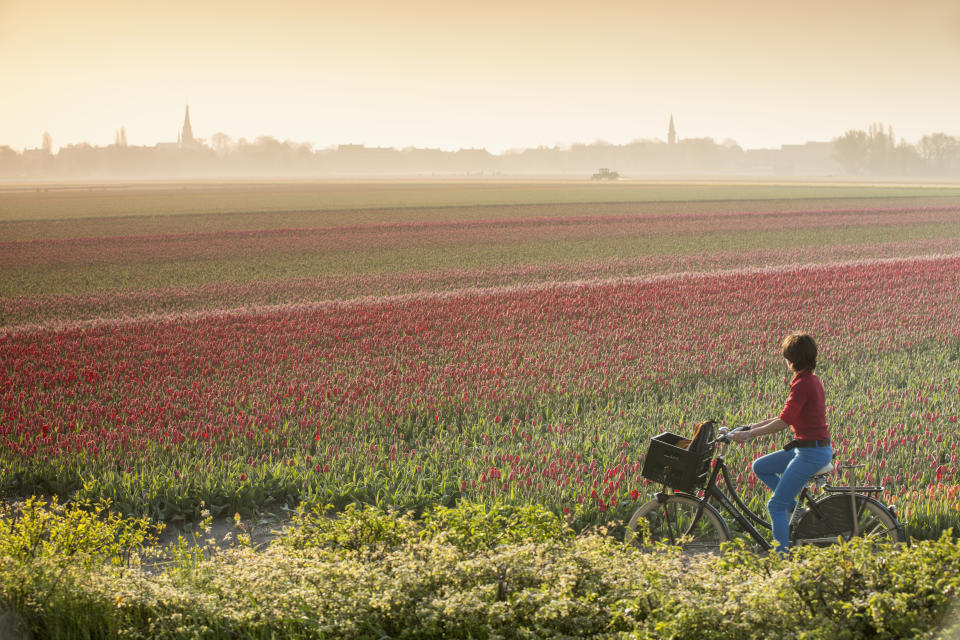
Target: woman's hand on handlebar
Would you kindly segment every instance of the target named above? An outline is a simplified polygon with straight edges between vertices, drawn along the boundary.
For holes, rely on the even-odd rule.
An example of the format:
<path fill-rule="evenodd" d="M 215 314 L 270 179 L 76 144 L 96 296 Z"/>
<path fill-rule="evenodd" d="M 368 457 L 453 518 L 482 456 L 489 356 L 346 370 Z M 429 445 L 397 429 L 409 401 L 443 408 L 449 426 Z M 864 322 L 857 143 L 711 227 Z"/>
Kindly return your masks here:
<path fill-rule="evenodd" d="M 743 426 L 729 432 L 726 437 L 730 440 L 741 444 L 752 438 L 748 433 L 750 426 Z"/>

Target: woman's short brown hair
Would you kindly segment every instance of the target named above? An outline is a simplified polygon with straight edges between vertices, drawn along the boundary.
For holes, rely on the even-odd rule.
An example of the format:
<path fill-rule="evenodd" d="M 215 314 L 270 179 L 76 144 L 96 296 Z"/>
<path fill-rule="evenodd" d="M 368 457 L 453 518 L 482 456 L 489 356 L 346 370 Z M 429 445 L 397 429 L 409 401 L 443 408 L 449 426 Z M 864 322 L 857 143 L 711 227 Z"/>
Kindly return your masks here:
<path fill-rule="evenodd" d="M 795 371 L 812 370 L 816 368 L 817 346 L 813 339 L 809 334 L 801 332 L 794 332 L 785 337 L 781 344 L 782 354 L 792 365 Z"/>

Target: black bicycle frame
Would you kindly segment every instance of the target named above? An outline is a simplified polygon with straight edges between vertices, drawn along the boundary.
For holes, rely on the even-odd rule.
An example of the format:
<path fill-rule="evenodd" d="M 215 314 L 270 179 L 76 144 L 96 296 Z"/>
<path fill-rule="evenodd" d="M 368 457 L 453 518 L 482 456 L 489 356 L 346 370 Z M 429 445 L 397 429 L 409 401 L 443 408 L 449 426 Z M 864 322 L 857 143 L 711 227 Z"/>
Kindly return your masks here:
<path fill-rule="evenodd" d="M 713 499 L 765 550 L 769 550 L 774 547 L 759 530 L 755 527 L 754 523 L 766 529 L 771 529 L 771 524 L 754 513 L 743 501 L 739 495 L 733 488 L 733 483 L 722 453 L 715 458 L 710 477 L 704 489 L 704 493 L 693 522 L 693 526 L 697 523 L 703 511 L 705 505 Z M 805 502 L 815 509 L 815 502 L 809 498 L 808 488 L 805 486 L 798 497 L 798 504 Z M 721 474 L 733 500 L 721 489 L 717 481 Z M 663 494 L 665 500 L 666 493 L 658 494 L 658 498 Z"/>
<path fill-rule="evenodd" d="M 765 550 L 770 550 L 773 546 L 754 526 L 751 520 L 764 527 L 770 528 L 770 524 L 756 516 L 743 502 L 737 493 L 733 490 L 728 468 L 725 466 L 724 456 L 721 454 L 715 459 L 709 481 L 705 487 L 701 505 L 695 517 L 695 521 L 699 518 L 704 504 L 708 503 L 711 499 L 715 499 L 724 510 Z M 734 497 L 736 504 L 722 491 L 717 483 L 717 479 L 721 473 L 728 489 Z M 750 514 L 749 519 L 743 512 Z"/>
<path fill-rule="evenodd" d="M 718 475 L 722 474 L 723 481 L 728 490 L 730 495 L 728 496 L 721 491 L 718 484 L 715 479 L 708 486 L 713 486 L 713 491 L 709 494 L 719 499 L 721 495 L 729 501 L 731 496 L 737 508 L 736 510 L 742 515 L 746 515 L 751 521 L 767 529 L 771 529 L 771 524 L 766 520 L 759 516 L 748 507 L 739 495 L 734 489 L 734 485 L 730 473 L 729 468 L 726 463 L 722 454 L 717 457 L 716 465 L 719 469 Z M 729 512 L 733 511 L 730 504 L 724 506 Z"/>

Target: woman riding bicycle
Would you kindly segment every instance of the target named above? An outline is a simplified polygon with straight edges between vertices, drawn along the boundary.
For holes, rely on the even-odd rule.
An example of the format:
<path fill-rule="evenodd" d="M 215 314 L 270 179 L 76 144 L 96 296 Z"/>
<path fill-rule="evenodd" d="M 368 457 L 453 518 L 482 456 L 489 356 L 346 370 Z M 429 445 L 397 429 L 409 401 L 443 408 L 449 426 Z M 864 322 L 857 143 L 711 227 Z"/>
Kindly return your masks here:
<path fill-rule="evenodd" d="M 805 333 L 795 332 L 785 337 L 781 344 L 781 351 L 794 375 L 790 385 L 790 392 L 783 409 L 779 415 L 747 426 L 750 430 L 732 431 L 728 438 L 739 443 L 783 430 L 789 426 L 795 438 L 781 450 L 756 459 L 752 466 L 755 475 L 772 490 L 773 494 L 767 505 L 775 541 L 781 551 L 785 551 L 790 545 L 789 521 L 790 515 L 796 507 L 796 499 L 802 489 L 814 474 L 832 460 L 833 455 L 825 413 L 824 391 L 820 379 L 812 373 L 816 365 L 817 347 L 812 337 Z"/>

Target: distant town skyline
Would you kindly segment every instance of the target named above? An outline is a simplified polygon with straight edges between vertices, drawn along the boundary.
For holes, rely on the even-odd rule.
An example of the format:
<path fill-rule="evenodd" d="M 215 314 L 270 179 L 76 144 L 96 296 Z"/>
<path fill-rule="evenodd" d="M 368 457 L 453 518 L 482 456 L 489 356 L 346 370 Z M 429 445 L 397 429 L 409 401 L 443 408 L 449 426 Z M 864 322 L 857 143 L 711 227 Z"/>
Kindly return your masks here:
<path fill-rule="evenodd" d="M 220 131 L 211 135 L 209 144 L 194 133 L 188 104 L 175 142 L 160 142 L 152 146 L 130 144 L 124 127 L 117 129 L 111 145 L 71 144 L 54 151 L 51 135 L 44 133 L 40 147 L 19 153 L 6 146 L 0 146 L 0 181 L 63 179 L 162 179 L 196 177 L 422 176 L 427 175 L 474 176 L 537 175 L 589 176 L 595 180 L 615 180 L 624 177 L 697 175 L 809 177 L 819 178 L 872 176 L 955 179 L 960 176 L 960 138 L 934 132 L 924 136 L 916 145 L 897 139 L 891 126 L 875 123 L 864 129 L 852 129 L 830 141 L 810 141 L 771 148 L 746 149 L 727 140 L 719 143 L 710 137 L 684 138 L 678 134 L 674 117 L 670 115 L 665 139 L 648 139 L 621 145 L 601 143 L 529 148 L 495 154 L 483 148 L 444 150 L 436 148 L 371 146 L 350 143 L 319 149 L 298 141 L 281 141 L 269 136 L 235 140 Z"/>
<path fill-rule="evenodd" d="M 485 148 L 492 152 L 598 141 L 622 144 L 638 139 L 664 138 L 664 119 L 673 112 L 681 137 L 732 139 L 745 148 L 765 148 L 833 137 L 876 121 L 891 124 L 899 138 L 914 142 L 929 132 L 960 133 L 960 84 L 954 80 L 960 64 L 960 6 L 953 0 L 860 0 L 772 3 L 761 0 L 688 0 L 682 3 L 612 0 L 597 6 L 577 1 L 489 0 L 479 5 L 435 0 L 334 2 L 225 0 L 133 4 L 119 0 L 6 0 L 0 4 L 0 144 L 20 149 L 37 147 L 43 131 L 49 131 L 57 148 L 77 142 L 108 146 L 121 126 L 131 146 L 173 141 L 170 114 L 179 113 L 185 101 L 196 107 L 192 126 L 202 138 L 220 130 L 236 138 L 269 137 L 309 142 L 320 148 L 346 143 L 394 147 Z"/>
<path fill-rule="evenodd" d="M 152 144 L 148 143 L 133 146 L 155 147 L 179 147 L 216 146 L 213 138 L 225 136 L 233 143 L 248 139 L 244 137 L 235 137 L 224 131 L 214 131 L 205 136 L 194 135 L 190 112 L 190 105 L 186 102 L 181 124 L 177 132 L 176 141 L 168 140 L 157 140 Z M 82 145 L 98 146 L 85 140 L 64 145 L 56 145 L 50 130 L 44 130 L 37 145 L 25 147 L 17 151 L 26 151 L 40 149 L 56 152 L 62 147 Z M 669 113 L 664 136 L 630 140 L 627 144 L 639 141 L 662 141 L 669 145 L 674 145 L 681 141 L 673 114 Z M 129 146 L 126 127 L 121 126 L 114 129 L 113 145 Z M 552 146 L 568 147 L 574 145 L 605 143 L 610 141 L 595 140 L 591 141 L 572 141 Z M 350 142 L 340 142 L 324 148 L 348 146 L 363 147 L 367 145 Z M 279 141 L 316 146 L 312 141 L 287 139 Z M 254 136 L 247 141 L 253 141 L 259 138 L 274 138 L 270 136 Z M 437 148 L 412 145 L 403 148 Z M 384 145 L 370 145 L 372 148 L 379 147 L 388 148 Z M 483 147 L 473 147 L 469 149 L 481 149 L 491 151 Z M 521 151 L 526 148 L 518 147 L 512 150 Z M 729 144 L 736 141 L 727 139 L 725 143 Z M 461 149 L 443 149 L 447 151 L 456 151 Z M 0 146 L 9 147 L 12 145 L 4 145 L 0 140 Z M 704 138 L 714 139 L 711 135 Z"/>
<path fill-rule="evenodd" d="M 663 135 L 632 139 L 621 143 L 614 143 L 607 140 L 578 140 L 534 147 L 513 147 L 498 152 L 483 146 L 446 149 L 421 145 L 408 145 L 404 147 L 392 147 L 388 145 L 368 145 L 351 141 L 343 141 L 321 147 L 309 140 L 279 139 L 269 135 L 241 136 L 236 137 L 225 131 L 219 130 L 195 136 L 191 119 L 189 102 L 184 104 L 181 123 L 177 130 L 175 141 L 171 139 L 132 145 L 133 146 L 174 148 L 181 147 L 216 147 L 217 143 L 213 138 L 226 138 L 232 145 L 242 141 L 253 142 L 259 139 L 269 138 L 280 142 L 307 145 L 314 149 L 335 149 L 339 147 L 409 149 L 439 149 L 445 151 L 472 150 L 481 149 L 490 153 L 499 154 L 538 148 L 566 148 L 579 145 L 611 144 L 628 145 L 638 142 L 662 142 L 668 145 L 675 145 L 683 140 L 673 114 L 669 113 Z M 88 141 L 73 142 L 65 145 L 57 145 L 49 130 L 43 130 L 37 144 L 14 150 L 25 151 L 45 149 L 55 153 L 61 148 L 80 145 L 105 146 L 110 144 L 97 145 Z M 769 149 L 817 143 L 831 142 L 846 132 L 837 132 L 826 140 L 808 140 L 796 142 L 773 144 L 766 147 L 755 147 L 756 150 Z M 125 125 L 113 129 L 113 145 L 130 146 Z M 717 143 L 729 146 L 734 145 L 748 149 L 731 138 L 719 139 L 714 136 L 694 136 L 690 139 L 710 139 Z M 893 141 L 897 141 L 892 125 L 883 125 L 889 128 Z M 13 147 L 0 141 L 0 147 Z M 935 132 L 924 132 L 928 135 Z"/>

